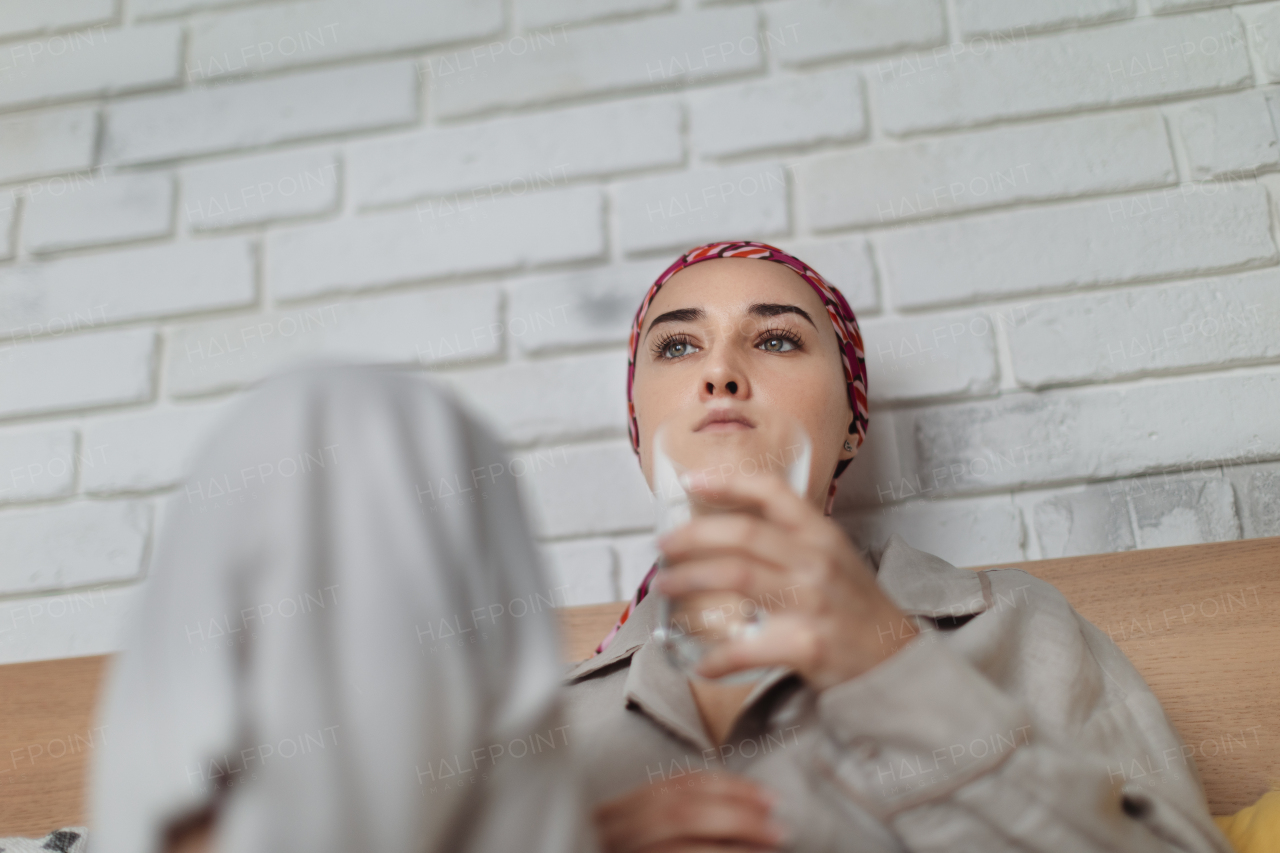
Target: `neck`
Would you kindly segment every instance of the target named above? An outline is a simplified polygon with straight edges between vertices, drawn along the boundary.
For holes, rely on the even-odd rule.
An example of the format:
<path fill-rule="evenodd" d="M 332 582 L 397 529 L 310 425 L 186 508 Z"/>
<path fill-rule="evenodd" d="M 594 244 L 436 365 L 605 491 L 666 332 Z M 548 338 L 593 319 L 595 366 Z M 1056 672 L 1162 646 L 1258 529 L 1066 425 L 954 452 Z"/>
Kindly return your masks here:
<path fill-rule="evenodd" d="M 689 679 L 689 686 L 705 730 L 710 740 L 717 746 L 726 742 L 743 710 L 745 700 L 755 687 L 755 683 L 735 684 L 721 684 L 714 682 L 696 679 Z"/>

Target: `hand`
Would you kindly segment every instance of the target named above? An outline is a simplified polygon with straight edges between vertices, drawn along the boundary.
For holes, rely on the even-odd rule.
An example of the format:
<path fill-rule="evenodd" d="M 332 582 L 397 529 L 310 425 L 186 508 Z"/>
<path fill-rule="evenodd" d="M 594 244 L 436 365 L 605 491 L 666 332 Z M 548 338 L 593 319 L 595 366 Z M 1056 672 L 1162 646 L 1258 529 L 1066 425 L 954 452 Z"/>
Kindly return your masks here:
<path fill-rule="evenodd" d="M 637 788 L 596 808 L 594 818 L 602 852 L 611 853 L 699 853 L 775 850 L 784 838 L 784 829 L 769 819 L 774 797 L 751 780 L 729 774 L 704 771 L 684 778 L 682 782 L 664 781 Z"/>
<path fill-rule="evenodd" d="M 913 638 L 918 631 L 876 583 L 875 577 L 840 528 L 774 476 L 735 477 L 715 484 L 701 483 L 694 487 L 698 496 L 711 505 L 739 507 L 747 511 L 699 516 L 658 542 L 669 564 L 655 579 L 659 593 L 673 597 L 710 590 L 735 591 L 769 612 L 758 635 L 721 643 L 706 654 L 697 673 L 710 678 L 756 667 L 787 666 L 799 672 L 815 689 L 823 690 L 862 674 L 893 654 Z"/>

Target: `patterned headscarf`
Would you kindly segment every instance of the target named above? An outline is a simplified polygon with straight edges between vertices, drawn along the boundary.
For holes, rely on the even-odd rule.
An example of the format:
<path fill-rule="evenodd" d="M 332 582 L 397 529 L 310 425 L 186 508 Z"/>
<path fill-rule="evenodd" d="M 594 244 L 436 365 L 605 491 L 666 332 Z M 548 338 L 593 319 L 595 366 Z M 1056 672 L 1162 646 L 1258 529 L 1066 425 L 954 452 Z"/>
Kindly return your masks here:
<path fill-rule="evenodd" d="M 718 242 L 700 246 L 685 253 L 667 268 L 652 285 L 639 306 L 630 329 L 627 392 L 630 437 L 634 452 L 639 453 L 639 432 L 632 392 L 641 331 L 648 310 L 661 287 L 678 272 L 699 262 L 721 258 L 746 258 L 766 260 L 785 265 L 808 283 L 821 299 L 838 338 L 847 391 L 853 417 L 848 429 L 855 454 L 865 439 L 868 423 L 867 390 L 867 374 L 863 342 L 855 315 L 842 294 L 815 270 L 797 258 L 773 246 L 757 242 Z M 596 649 L 597 655 L 604 650 L 647 593 L 657 569 L 656 563 L 649 571 L 613 629 Z M 853 459 L 837 463 L 827 506 L 835 496 L 836 481 Z"/>

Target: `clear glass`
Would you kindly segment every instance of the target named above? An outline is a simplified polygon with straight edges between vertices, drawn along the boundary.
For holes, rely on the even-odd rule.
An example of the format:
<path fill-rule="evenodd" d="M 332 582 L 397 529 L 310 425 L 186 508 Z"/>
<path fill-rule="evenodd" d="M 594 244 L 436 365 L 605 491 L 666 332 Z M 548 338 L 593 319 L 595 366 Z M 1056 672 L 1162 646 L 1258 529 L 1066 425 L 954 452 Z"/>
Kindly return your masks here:
<path fill-rule="evenodd" d="M 718 410 L 741 419 L 736 421 L 708 421 L 714 411 L 702 405 L 681 411 L 660 425 L 654 436 L 653 494 L 657 510 L 656 532 L 659 537 L 689 522 L 694 516 L 746 510 L 742 507 L 712 505 L 691 493 L 698 482 L 713 486 L 730 478 L 772 475 L 798 495 L 806 495 L 813 449 L 808 434 L 798 420 L 785 412 L 764 410 L 748 405 L 736 405 L 730 410 Z M 659 622 L 654 635 L 674 665 L 692 677 L 699 677 L 695 668 L 714 646 L 757 633 L 767 615 L 762 604 L 731 591 L 704 591 L 671 599 L 658 594 Z M 721 683 L 739 683 L 757 680 L 764 672 L 757 669 L 733 673 L 715 680 Z M 659 572 L 668 570 L 664 560 L 660 560 Z"/>

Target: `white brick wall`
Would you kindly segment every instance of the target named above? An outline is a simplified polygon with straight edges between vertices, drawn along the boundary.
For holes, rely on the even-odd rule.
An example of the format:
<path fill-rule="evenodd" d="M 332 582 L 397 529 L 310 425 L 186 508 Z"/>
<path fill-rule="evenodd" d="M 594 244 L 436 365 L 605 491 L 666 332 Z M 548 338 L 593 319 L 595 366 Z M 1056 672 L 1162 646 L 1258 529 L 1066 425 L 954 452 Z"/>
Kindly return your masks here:
<path fill-rule="evenodd" d="M 1280 191 L 1280 3 L 1188 0 L 785 0 L 726 4 L 703 0 L 270 0 L 12 0 L 0 18 L 0 662 L 110 651 L 141 580 L 164 496 L 174 492 L 192 452 L 244 387 L 299 359 L 336 356 L 440 373 L 510 443 L 543 555 L 567 602 L 626 599 L 653 561 L 652 510 L 625 434 L 625 344 L 631 314 L 649 282 L 691 243 L 726 237 L 775 240 L 836 281 L 864 321 L 873 409 L 869 440 L 843 483 L 836 513 L 861 545 L 876 546 L 893 531 L 957 563 L 973 564 L 1280 534 L 1280 257 L 1274 211 Z"/>
<path fill-rule="evenodd" d="M 1059 35 L 1024 37 L 1015 31 L 980 48 L 976 39 L 954 43 L 946 49 L 879 62 L 872 81 L 888 132 L 901 134 L 990 123 L 1003 119 L 1066 113 L 1073 110 L 1149 102 L 1171 97 L 1236 89 L 1253 82 L 1243 24 L 1226 10 L 1084 29 Z"/>
<path fill-rule="evenodd" d="M 104 23 L 112 18 L 114 11 L 114 0 L 69 0 L 58 4 L 15 3 L 6 8 L 6 15 L 0 25 L 0 36 L 5 39 Z"/>
<path fill-rule="evenodd" d="M 1175 184 L 1177 177 L 1165 127 L 1159 112 L 1146 110 L 1101 115 L 1066 121 L 954 135 L 892 147 L 857 148 L 809 161 L 797 172 L 810 226 L 819 230 L 890 223 L 1026 201 L 1108 193 Z M 1254 114 L 1267 119 L 1265 109 Z M 857 193 L 848 192 L 850 186 L 860 187 Z"/>
<path fill-rule="evenodd" d="M 14 592 L 34 592 L 74 588 L 133 578 L 140 573 L 150 531 L 150 508 L 146 503 L 126 502 L 82 502 L 57 507 L 15 510 L 0 517 L 0 547 L 6 555 L 3 577 L 6 588 Z"/>
<path fill-rule="evenodd" d="M 138 91 L 175 84 L 179 81 L 182 31 L 178 26 L 166 25 L 121 28 L 92 27 L 64 35 L 45 36 L 11 43 L 6 51 L 8 84 L 0 88 L 0 107 L 9 108 Z M 35 5 L 28 0 L 18 5 Z"/>
<path fill-rule="evenodd" d="M 76 433 L 66 428 L 7 431 L 0 433 L 0 459 L 4 460 L 0 476 L 0 502 L 13 503 L 70 496 L 74 491 L 76 467 Z"/>
<path fill-rule="evenodd" d="M 173 189 L 171 176 L 161 173 L 113 176 L 85 189 L 60 195 L 44 194 L 30 198 L 24 211 L 23 240 L 25 249 L 32 254 L 167 236 L 172 226 Z"/>
<path fill-rule="evenodd" d="M 45 334 L 54 337 L 100 325 L 193 312 L 250 306 L 255 298 L 253 245 L 241 237 L 232 239 L 166 243 L 162 245 L 56 259 L 38 263 L 26 262 L 0 269 L 0 301 L 6 322 L 0 336 L 33 339 Z"/>
<path fill-rule="evenodd" d="M 97 110 L 92 107 L 74 107 L 66 109 L 23 113 L 0 117 L 0 181 L 7 182 L 14 180 L 89 169 L 93 161 L 94 138 L 97 124 Z"/>
<path fill-rule="evenodd" d="M 1055 0 L 956 0 L 955 5 L 961 35 L 969 38 L 982 35 L 1011 34 L 1024 28 L 1028 31 L 1051 29 L 1073 24 L 1085 24 L 1131 17 L 1135 10 L 1134 0 L 1078 0 L 1069 4 Z"/>
<path fill-rule="evenodd" d="M 338 159 L 335 151 L 326 148 L 275 153 L 195 166 L 183 170 L 181 174 L 183 201 L 181 212 L 193 231 L 214 230 L 327 213 L 336 209 L 339 197 Z"/>

